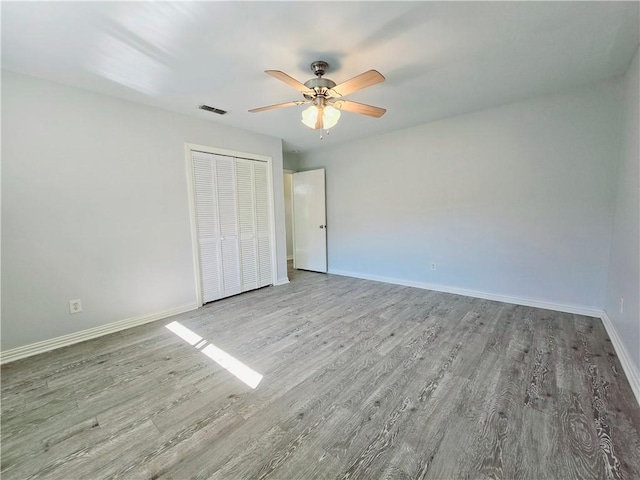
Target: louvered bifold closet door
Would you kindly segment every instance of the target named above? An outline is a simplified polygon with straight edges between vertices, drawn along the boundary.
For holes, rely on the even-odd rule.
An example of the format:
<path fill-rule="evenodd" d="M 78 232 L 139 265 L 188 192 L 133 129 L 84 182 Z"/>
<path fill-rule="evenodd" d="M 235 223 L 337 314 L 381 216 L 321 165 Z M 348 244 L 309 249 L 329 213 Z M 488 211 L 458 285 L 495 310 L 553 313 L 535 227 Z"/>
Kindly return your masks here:
<path fill-rule="evenodd" d="M 271 248 L 271 236 L 270 199 L 268 171 L 268 163 L 257 161 L 253 163 L 255 201 L 256 209 L 256 227 L 258 258 L 258 286 L 262 287 L 273 283 Z"/>
<path fill-rule="evenodd" d="M 241 280 L 238 227 L 235 159 L 230 157 L 214 155 L 216 168 L 216 181 L 218 208 L 220 223 L 221 245 L 221 258 L 223 285 L 223 297 L 234 295 L 241 292 Z"/>
<path fill-rule="evenodd" d="M 215 200 L 217 195 L 216 190 L 215 165 L 213 155 L 194 151 L 192 155 L 197 232 L 199 251 L 200 273 L 203 301 L 205 303 L 221 298 L 223 294 L 220 264 L 221 252 L 218 212 Z"/>
<path fill-rule="evenodd" d="M 254 192 L 254 184 L 253 161 L 241 159 L 236 159 L 236 169 L 238 204 L 238 219 L 240 235 L 240 249 L 242 280 L 242 291 L 258 288 L 258 250 L 256 230 L 256 204 Z"/>

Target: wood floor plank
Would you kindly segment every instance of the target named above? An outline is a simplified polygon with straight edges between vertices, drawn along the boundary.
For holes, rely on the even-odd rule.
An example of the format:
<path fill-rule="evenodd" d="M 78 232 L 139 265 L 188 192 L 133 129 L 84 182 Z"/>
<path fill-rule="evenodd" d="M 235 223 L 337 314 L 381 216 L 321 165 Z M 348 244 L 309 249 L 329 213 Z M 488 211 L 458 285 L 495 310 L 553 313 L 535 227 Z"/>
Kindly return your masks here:
<path fill-rule="evenodd" d="M 602 322 L 598 319 L 358 279 L 290 270 L 289 285 L 269 287 L 208 304 L 201 309 L 2 366 L 1 441 L 2 479 L 57 478 L 68 480 L 115 478 L 140 479 L 403 479 L 526 479 L 577 478 L 640 479 L 640 411 Z M 264 376 L 255 390 L 165 327 L 175 320 Z"/>

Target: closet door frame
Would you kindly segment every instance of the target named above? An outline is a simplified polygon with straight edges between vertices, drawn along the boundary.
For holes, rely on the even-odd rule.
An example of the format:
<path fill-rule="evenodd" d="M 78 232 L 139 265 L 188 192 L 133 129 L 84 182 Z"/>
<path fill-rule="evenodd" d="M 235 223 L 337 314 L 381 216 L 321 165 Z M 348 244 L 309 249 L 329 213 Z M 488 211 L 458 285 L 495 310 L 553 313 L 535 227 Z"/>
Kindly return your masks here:
<path fill-rule="evenodd" d="M 187 177 L 187 185 L 192 247 L 192 254 L 195 277 L 195 286 L 197 303 L 198 307 L 203 305 L 198 237 L 196 218 L 194 179 L 192 167 L 192 151 L 196 151 L 237 158 L 261 161 L 267 163 L 267 178 L 269 194 L 269 203 L 268 207 L 270 216 L 270 230 L 271 262 L 272 283 L 277 285 L 277 273 L 275 231 L 275 215 L 273 191 L 273 181 L 272 158 L 264 155 L 237 151 L 189 143 L 185 143 L 185 158 Z"/>

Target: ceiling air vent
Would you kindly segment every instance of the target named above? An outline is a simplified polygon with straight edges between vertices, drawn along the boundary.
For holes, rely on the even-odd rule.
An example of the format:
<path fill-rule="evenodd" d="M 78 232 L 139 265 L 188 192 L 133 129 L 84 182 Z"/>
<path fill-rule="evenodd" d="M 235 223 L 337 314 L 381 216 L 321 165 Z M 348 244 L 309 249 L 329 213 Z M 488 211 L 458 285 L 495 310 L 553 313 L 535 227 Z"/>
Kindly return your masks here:
<path fill-rule="evenodd" d="M 218 114 L 223 115 L 227 113 L 227 111 L 223 110 L 203 104 L 199 108 L 203 110 L 209 111 Z"/>

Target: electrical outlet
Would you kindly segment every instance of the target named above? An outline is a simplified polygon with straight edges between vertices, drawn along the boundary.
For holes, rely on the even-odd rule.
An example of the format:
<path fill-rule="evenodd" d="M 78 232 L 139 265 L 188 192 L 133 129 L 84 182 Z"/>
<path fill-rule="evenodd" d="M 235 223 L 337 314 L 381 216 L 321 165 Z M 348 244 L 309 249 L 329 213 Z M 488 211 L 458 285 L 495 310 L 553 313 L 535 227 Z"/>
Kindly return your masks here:
<path fill-rule="evenodd" d="M 436 263 L 431 263 L 431 270 L 433 271 L 437 270 L 437 266 Z"/>
<path fill-rule="evenodd" d="M 76 300 L 70 300 L 69 303 L 69 310 L 71 314 L 82 312 L 82 307 L 80 298 Z"/>
<path fill-rule="evenodd" d="M 624 298 L 622 297 L 620 297 L 620 313 L 623 314 L 624 312 Z"/>

